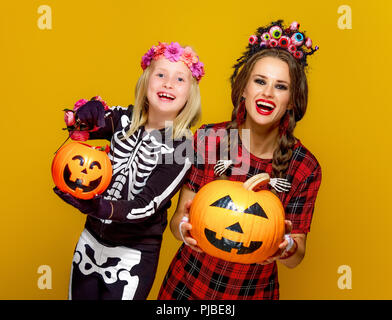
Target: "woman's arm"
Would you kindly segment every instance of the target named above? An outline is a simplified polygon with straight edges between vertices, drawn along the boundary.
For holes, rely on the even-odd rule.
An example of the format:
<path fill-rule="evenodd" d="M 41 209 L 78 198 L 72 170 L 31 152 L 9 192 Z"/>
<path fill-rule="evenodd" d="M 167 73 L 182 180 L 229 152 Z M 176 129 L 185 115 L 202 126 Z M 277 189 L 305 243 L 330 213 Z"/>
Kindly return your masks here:
<path fill-rule="evenodd" d="M 273 262 L 278 260 L 288 268 L 293 268 L 297 266 L 303 259 L 305 254 L 306 244 L 306 234 L 291 234 L 292 224 L 290 220 L 285 220 L 285 233 L 290 235 L 295 241 L 293 245 L 289 251 L 285 251 L 285 250 L 289 243 L 287 239 L 285 239 L 280 243 L 279 248 L 275 254 L 261 263 L 259 264 L 264 265 L 269 264 Z"/>
<path fill-rule="evenodd" d="M 175 238 L 182 241 L 182 239 L 179 230 L 179 225 L 181 221 L 181 220 L 184 216 L 189 217 L 189 210 L 190 204 L 194 197 L 196 193 L 194 192 L 184 185 L 181 190 L 180 193 L 175 213 L 173 215 L 170 222 L 170 228 Z"/>
<path fill-rule="evenodd" d="M 306 245 L 306 241 L 307 235 L 305 234 L 291 234 L 291 236 L 296 242 L 293 247 L 288 253 L 294 252 L 295 253 L 286 259 L 281 259 L 280 257 L 279 261 L 287 267 L 289 268 L 293 268 L 297 266 L 303 259 L 305 255 Z"/>

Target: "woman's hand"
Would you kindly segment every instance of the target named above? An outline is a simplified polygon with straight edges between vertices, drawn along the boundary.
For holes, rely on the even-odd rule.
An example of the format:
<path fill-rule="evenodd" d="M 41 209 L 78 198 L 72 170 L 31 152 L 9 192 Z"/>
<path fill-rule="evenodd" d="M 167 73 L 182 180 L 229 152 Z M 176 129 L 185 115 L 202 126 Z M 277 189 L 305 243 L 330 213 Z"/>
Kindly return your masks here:
<path fill-rule="evenodd" d="M 185 204 L 184 209 L 184 214 L 182 219 L 179 225 L 179 231 L 184 242 L 187 245 L 194 250 L 198 252 L 203 252 L 197 245 L 197 241 L 193 238 L 192 238 L 190 234 L 190 230 L 192 229 L 192 225 L 188 222 L 189 220 L 189 212 L 192 202 L 192 200 L 188 200 Z"/>
<path fill-rule="evenodd" d="M 263 265 L 269 264 L 279 259 L 284 253 L 286 249 L 289 244 L 288 240 L 285 238 L 283 238 L 283 241 L 279 244 L 279 248 L 274 255 L 270 257 L 264 261 L 258 264 Z M 285 234 L 290 234 L 292 229 L 292 224 L 290 220 L 285 220 Z"/>

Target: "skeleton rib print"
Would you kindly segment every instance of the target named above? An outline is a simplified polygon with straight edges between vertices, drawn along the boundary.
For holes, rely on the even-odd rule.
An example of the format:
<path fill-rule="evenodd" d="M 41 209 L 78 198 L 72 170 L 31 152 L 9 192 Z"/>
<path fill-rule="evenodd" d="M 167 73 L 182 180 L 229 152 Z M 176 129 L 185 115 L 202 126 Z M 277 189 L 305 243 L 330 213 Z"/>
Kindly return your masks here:
<path fill-rule="evenodd" d="M 153 134 L 146 133 L 143 129 L 139 128 L 135 133 L 128 137 L 126 135 L 127 126 L 121 130 L 114 133 L 111 143 L 111 150 L 109 157 L 112 162 L 113 172 L 113 179 L 111 184 L 105 194 L 105 199 L 110 200 L 133 200 L 145 187 L 150 176 L 160 161 L 162 154 L 173 153 L 175 149 L 161 142 L 161 137 L 156 138 Z M 161 195 L 155 198 L 143 208 L 134 208 L 127 216 L 128 219 L 136 219 L 145 217 L 153 214 L 160 203 L 166 197 L 162 197 L 168 190 L 163 190 Z M 173 182 L 168 188 L 171 193 L 176 186 Z M 186 171 L 180 173 L 181 178 L 185 175 Z"/>

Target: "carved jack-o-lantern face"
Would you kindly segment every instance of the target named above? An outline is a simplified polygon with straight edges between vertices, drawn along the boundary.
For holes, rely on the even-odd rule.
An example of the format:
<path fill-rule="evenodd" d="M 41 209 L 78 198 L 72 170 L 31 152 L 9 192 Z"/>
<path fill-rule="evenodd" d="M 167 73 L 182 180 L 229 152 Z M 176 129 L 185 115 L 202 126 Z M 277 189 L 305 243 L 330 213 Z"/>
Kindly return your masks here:
<path fill-rule="evenodd" d="M 272 192 L 265 190 L 256 192 L 251 189 L 244 188 L 244 183 L 224 180 L 217 180 L 207 184 L 200 189 L 193 200 L 190 212 L 191 234 L 197 241 L 201 249 L 211 255 L 228 261 L 242 263 L 252 263 L 261 262 L 271 256 L 278 250 L 278 246 L 281 242 L 284 234 L 284 210 L 280 201 Z"/>
<path fill-rule="evenodd" d="M 112 174 L 112 169 L 110 161 L 105 151 L 102 151 L 83 143 L 76 142 L 72 142 L 62 147 L 57 153 L 52 163 L 52 176 L 55 184 L 61 191 L 69 193 L 74 196 L 81 199 L 90 199 L 106 190 L 111 180 Z"/>

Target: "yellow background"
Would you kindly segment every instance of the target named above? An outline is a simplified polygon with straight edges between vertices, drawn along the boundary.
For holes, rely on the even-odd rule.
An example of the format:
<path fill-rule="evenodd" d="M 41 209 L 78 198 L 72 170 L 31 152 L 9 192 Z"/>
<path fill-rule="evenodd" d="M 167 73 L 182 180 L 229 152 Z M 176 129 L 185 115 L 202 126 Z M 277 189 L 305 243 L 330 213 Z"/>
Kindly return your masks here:
<path fill-rule="evenodd" d="M 308 240 L 305 260 L 296 269 L 279 268 L 282 299 L 391 299 L 392 276 L 390 272 L 392 260 L 390 228 L 392 218 L 390 206 L 391 162 L 391 63 L 392 1 L 379 1 L 237 1 L 91 1 L 69 0 L 9 1 L 0 3 L 1 147 L 0 266 L 0 299 L 66 299 L 73 250 L 84 224 L 85 217 L 54 195 L 50 169 L 53 154 L 66 137 L 62 108 L 71 107 L 77 99 L 100 95 L 111 105 L 127 105 L 133 102 L 135 84 L 141 73 L 140 58 L 157 41 L 175 41 L 193 46 L 206 66 L 206 75 L 201 82 L 203 116 L 201 124 L 228 120 L 231 113 L 229 79 L 231 67 L 244 50 L 248 38 L 259 26 L 282 17 L 288 24 L 295 19 L 321 49 L 309 59 L 310 67 L 308 75 L 310 89 L 309 106 L 306 116 L 297 126 L 296 135 L 317 157 L 323 168 L 323 179 Z M 168 265 L 180 244 L 166 229 L 157 276 L 149 298 L 155 299 Z M 40 275 L 37 271 L 40 265 L 49 265 L 52 271 L 52 290 L 40 290 L 36 284 Z M 49 5 L 52 10 L 52 30 L 40 30 L 37 25 L 40 15 L 37 10 L 40 5 Z M 340 30 L 337 25 L 340 5 L 349 5 L 352 10 L 352 30 Z M 352 290 L 338 289 L 338 268 L 346 264 L 352 269 Z M 173 215 L 175 200 L 168 216 Z"/>

